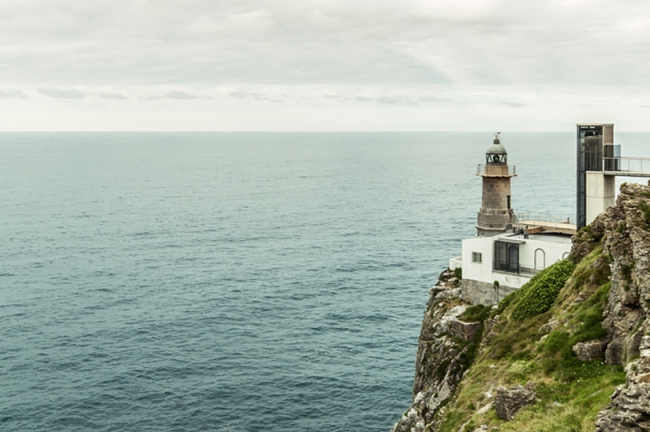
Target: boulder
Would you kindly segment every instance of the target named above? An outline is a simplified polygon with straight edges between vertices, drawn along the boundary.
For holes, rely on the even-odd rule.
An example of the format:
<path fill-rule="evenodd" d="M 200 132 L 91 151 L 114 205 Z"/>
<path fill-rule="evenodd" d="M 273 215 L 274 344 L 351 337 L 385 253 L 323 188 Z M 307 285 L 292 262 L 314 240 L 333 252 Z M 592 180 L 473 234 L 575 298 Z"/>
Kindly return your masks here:
<path fill-rule="evenodd" d="M 535 392 L 520 385 L 516 385 L 508 389 L 502 386 L 497 389 L 497 394 L 494 401 L 494 405 L 497 415 L 502 419 L 509 421 L 513 419 L 515 414 L 521 409 L 526 406 L 534 404 L 537 400 Z"/>
<path fill-rule="evenodd" d="M 461 289 L 459 288 L 455 288 L 457 289 L 446 289 L 440 290 L 435 293 L 434 298 L 437 301 L 460 298 L 461 293 Z"/>
<path fill-rule="evenodd" d="M 547 334 L 549 333 L 560 325 L 560 322 L 556 320 L 553 319 L 548 322 L 540 327 L 539 332 L 539 333 L 543 334 Z"/>
<path fill-rule="evenodd" d="M 456 306 L 442 316 L 435 329 L 435 334 L 441 336 L 446 334 L 468 341 L 473 340 L 474 336 L 481 326 L 481 322 L 467 323 L 457 318 L 464 313 L 468 306 L 463 305 L 461 306 Z"/>
<path fill-rule="evenodd" d="M 477 332 L 481 327 L 482 324 L 480 322 L 468 323 L 458 320 L 453 319 L 448 322 L 448 327 L 449 333 L 453 336 L 457 337 L 466 341 L 472 341 Z"/>
<path fill-rule="evenodd" d="M 619 339 L 615 339 L 609 343 L 605 352 L 606 363 L 610 365 L 618 365 L 622 364 L 623 359 L 624 355 L 624 343 Z"/>
<path fill-rule="evenodd" d="M 572 349 L 577 356 L 580 361 L 587 362 L 602 359 L 604 356 L 607 343 L 603 341 L 589 341 L 582 343 L 578 343 L 573 346 Z"/>

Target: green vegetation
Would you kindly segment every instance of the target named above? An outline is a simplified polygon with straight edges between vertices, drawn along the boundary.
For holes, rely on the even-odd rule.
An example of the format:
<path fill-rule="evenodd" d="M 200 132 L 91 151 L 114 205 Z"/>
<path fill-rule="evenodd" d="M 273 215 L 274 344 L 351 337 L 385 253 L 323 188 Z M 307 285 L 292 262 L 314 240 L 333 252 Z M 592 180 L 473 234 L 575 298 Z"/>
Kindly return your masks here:
<path fill-rule="evenodd" d="M 468 307 L 463 314 L 459 316 L 459 319 L 466 322 L 481 322 L 488 318 L 491 312 L 491 308 L 487 306 L 479 305 Z"/>
<path fill-rule="evenodd" d="M 646 202 L 642 201 L 640 204 L 640 209 L 642 210 L 646 224 L 650 224 L 650 208 Z"/>
<path fill-rule="evenodd" d="M 437 417 L 442 421 L 439 432 L 457 432 L 461 424 L 467 424 L 465 430 L 472 431 L 480 425 L 495 426 L 501 431 L 574 432 L 593 431 L 597 413 L 609 403 L 609 397 L 617 386 L 625 382 L 625 374 L 622 367 L 605 365 L 602 361 L 581 362 L 572 350 L 576 343 L 602 339 L 607 335 L 602 326 L 603 312 L 611 285 L 609 269 L 610 257 L 598 246 L 577 264 L 564 260 L 540 273 L 521 289 L 504 298 L 492 315 L 500 315 L 490 334 L 490 340 L 484 344 L 453 398 L 448 402 L 445 412 Z M 498 386 L 524 385 L 530 381 L 536 384 L 537 403 L 521 410 L 510 423 L 497 417 L 493 409 L 481 415 L 475 413 L 488 402 L 487 392 L 495 393 Z M 475 306 L 467 309 L 462 318 L 468 321 L 483 318 L 487 313 L 486 308 Z"/>
<path fill-rule="evenodd" d="M 610 271 L 611 255 L 602 253 L 602 248 L 599 246 L 589 255 L 582 261 L 580 266 L 576 268 L 572 276 L 572 287 L 573 291 L 579 292 L 586 287 L 596 287 L 601 286 L 610 280 Z"/>
<path fill-rule="evenodd" d="M 461 278 L 462 280 L 462 269 L 463 268 L 459 267 L 455 269 L 454 268 L 453 274 L 454 272 L 454 276 L 460 280 Z"/>
<path fill-rule="evenodd" d="M 512 317 L 517 320 L 521 320 L 535 316 L 545 312 L 550 309 L 561 289 L 575 267 L 573 263 L 567 260 L 563 260 L 546 269 L 535 276 L 525 285 L 520 289 L 510 294 L 503 299 L 496 310 L 495 314 L 501 314 L 507 306 L 512 306 Z"/>
<path fill-rule="evenodd" d="M 632 281 L 631 272 L 635 265 L 635 261 L 631 260 L 628 264 L 622 265 L 621 266 L 621 274 L 623 277 L 628 283 L 628 284 L 632 283 Z"/>

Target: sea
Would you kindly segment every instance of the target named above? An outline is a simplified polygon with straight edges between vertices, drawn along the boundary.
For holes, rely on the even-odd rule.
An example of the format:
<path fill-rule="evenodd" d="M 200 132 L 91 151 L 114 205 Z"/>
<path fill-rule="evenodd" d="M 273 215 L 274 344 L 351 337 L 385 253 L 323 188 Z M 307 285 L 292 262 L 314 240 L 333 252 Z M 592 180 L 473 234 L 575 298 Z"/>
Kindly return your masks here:
<path fill-rule="evenodd" d="M 418 334 L 429 290 L 452 257 L 461 254 L 461 239 L 472 236 L 481 198 L 481 180 L 475 173 L 493 139 L 492 133 L 49 133 L 0 133 L 0 431 L 388 431 L 410 404 Z M 575 133 L 572 126 L 562 133 L 502 133 L 501 138 L 519 175 L 512 179 L 512 204 L 516 212 L 547 212 L 575 218 Z M 616 133 L 619 138 L 642 150 L 650 134 Z"/>

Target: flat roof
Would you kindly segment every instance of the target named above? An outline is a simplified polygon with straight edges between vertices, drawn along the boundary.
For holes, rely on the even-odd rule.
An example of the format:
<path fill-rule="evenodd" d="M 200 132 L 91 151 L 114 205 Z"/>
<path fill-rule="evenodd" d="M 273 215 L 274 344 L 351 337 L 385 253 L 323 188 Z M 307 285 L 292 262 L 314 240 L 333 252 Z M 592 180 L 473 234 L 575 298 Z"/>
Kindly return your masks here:
<path fill-rule="evenodd" d="M 552 222 L 532 220 L 526 220 L 524 221 L 520 221 L 513 223 L 513 228 L 517 228 L 527 230 L 531 235 L 543 232 L 556 233 L 560 233 L 568 235 L 574 235 L 577 231 L 577 225 L 563 222 Z"/>
<path fill-rule="evenodd" d="M 571 237 L 566 235 L 551 233 L 544 234 L 531 234 L 525 239 L 523 234 L 507 234 L 495 236 L 498 239 L 506 242 L 519 243 L 523 243 L 529 240 L 546 242 L 558 244 L 571 244 Z"/>

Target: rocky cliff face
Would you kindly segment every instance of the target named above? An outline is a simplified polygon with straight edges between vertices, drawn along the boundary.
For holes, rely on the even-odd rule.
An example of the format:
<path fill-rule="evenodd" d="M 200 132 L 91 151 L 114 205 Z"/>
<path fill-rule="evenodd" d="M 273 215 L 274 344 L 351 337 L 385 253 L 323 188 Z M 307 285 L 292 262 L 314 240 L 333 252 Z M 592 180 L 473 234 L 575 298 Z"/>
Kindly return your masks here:
<path fill-rule="evenodd" d="M 573 263 L 559 264 L 542 273 L 528 285 L 504 299 L 496 310 L 480 310 L 462 303 L 455 288 L 446 282 L 452 275 L 444 273 L 439 284 L 431 290 L 420 335 L 412 404 L 392 431 L 433 432 L 488 430 L 513 431 L 561 430 L 609 432 L 650 431 L 650 319 L 650 240 L 650 187 L 636 184 L 624 184 L 615 205 L 575 236 L 571 257 Z M 500 399 L 509 401 L 510 406 L 494 408 Z M 508 414 L 499 416 L 499 409 Z"/>
<path fill-rule="evenodd" d="M 650 314 L 650 187 L 636 184 L 624 184 L 621 189 L 616 206 L 610 208 L 592 223 L 590 231 L 580 234 L 589 241 L 601 241 L 605 251 L 611 255 L 612 283 L 604 316 L 603 326 L 607 331 L 608 344 L 605 353 L 607 363 L 626 365 L 626 385 L 618 387 L 611 399 L 611 404 L 599 414 L 596 431 L 650 431 L 650 322 L 647 318 Z M 581 248 L 579 236 L 574 247 L 577 251 Z"/>
<path fill-rule="evenodd" d="M 413 390 L 414 399 L 410 407 L 393 428 L 392 432 L 421 432 L 435 430 L 438 422 L 437 415 L 454 394 L 476 351 L 483 325 L 481 322 L 465 322 L 473 320 L 461 318 L 469 306 L 460 300 L 460 290 L 451 271 L 442 274 L 437 285 L 430 290 L 430 297 L 423 320 L 416 359 L 416 373 Z"/>

